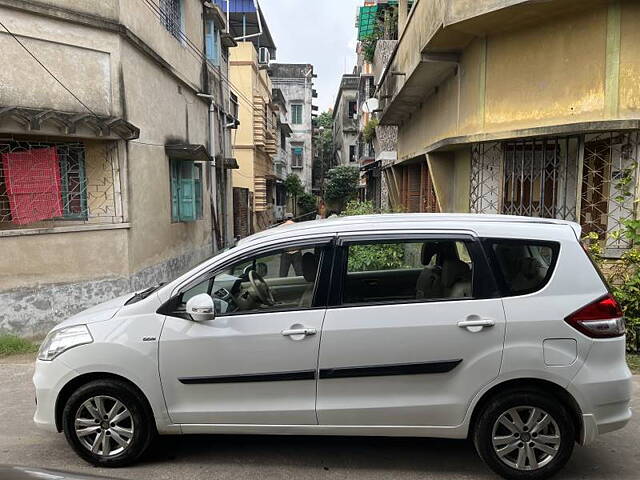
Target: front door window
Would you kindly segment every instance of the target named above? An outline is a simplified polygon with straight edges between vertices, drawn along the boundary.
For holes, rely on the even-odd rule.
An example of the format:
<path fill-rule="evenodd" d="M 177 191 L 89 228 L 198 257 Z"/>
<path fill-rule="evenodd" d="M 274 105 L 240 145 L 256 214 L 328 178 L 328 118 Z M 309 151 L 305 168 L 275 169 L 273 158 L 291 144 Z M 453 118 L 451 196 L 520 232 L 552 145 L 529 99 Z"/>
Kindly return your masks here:
<path fill-rule="evenodd" d="M 187 301 L 194 296 L 203 293 L 209 294 L 214 300 L 217 315 L 259 313 L 276 310 L 307 309 L 311 307 L 320 260 L 322 253 L 320 248 L 306 247 L 286 249 L 245 259 L 211 276 L 206 276 L 194 285 L 187 288 L 181 294 L 181 300 L 178 308 L 184 310 Z"/>

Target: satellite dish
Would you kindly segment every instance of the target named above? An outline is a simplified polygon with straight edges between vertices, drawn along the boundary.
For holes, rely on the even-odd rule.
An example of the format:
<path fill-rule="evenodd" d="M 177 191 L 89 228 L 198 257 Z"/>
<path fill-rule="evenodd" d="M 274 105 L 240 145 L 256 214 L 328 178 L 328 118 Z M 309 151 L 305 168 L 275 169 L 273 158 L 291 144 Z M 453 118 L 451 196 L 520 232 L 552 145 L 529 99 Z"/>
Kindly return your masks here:
<path fill-rule="evenodd" d="M 372 113 L 379 108 L 379 102 L 377 98 L 370 98 L 365 102 L 363 103 L 362 108 L 363 113 Z"/>

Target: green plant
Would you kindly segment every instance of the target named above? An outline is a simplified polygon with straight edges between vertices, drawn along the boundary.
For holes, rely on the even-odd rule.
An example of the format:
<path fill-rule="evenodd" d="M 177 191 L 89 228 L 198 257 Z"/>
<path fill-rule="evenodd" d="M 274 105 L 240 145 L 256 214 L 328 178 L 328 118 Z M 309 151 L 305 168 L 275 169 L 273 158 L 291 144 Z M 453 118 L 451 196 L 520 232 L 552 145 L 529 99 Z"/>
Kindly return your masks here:
<path fill-rule="evenodd" d="M 293 174 L 289 174 L 285 180 L 284 184 L 286 190 L 289 195 L 295 198 L 303 194 L 304 192 L 304 188 L 300 179 L 297 175 Z"/>
<path fill-rule="evenodd" d="M 368 143 L 372 142 L 376 135 L 376 128 L 379 124 L 378 118 L 371 118 L 363 128 L 363 136 L 364 140 Z"/>
<path fill-rule="evenodd" d="M 375 245 L 359 246 L 357 245 L 349 247 L 349 252 L 348 267 L 350 272 L 397 269 L 402 268 L 406 266 L 404 260 L 405 252 L 403 244 L 373 244 Z M 351 201 L 346 206 L 342 213 L 345 215 L 366 215 L 382 212 L 375 208 L 372 202 Z"/>
<path fill-rule="evenodd" d="M 325 188 L 325 198 L 328 202 L 340 204 L 340 211 L 346 203 L 355 198 L 357 191 L 359 179 L 359 169 L 356 167 L 342 165 L 334 168 L 329 171 L 327 175 L 327 182 Z"/>
<path fill-rule="evenodd" d="M 627 363 L 629 367 L 633 374 L 638 375 L 640 374 L 640 355 L 636 354 L 627 354 Z"/>
<path fill-rule="evenodd" d="M 613 232 L 608 236 L 614 240 L 625 237 L 632 242 L 632 247 L 621 256 L 620 260 L 615 261 L 604 259 L 604 240 L 596 232 L 591 232 L 582 239 L 583 243 L 611 286 L 612 293 L 622 307 L 627 325 L 627 350 L 634 350 L 638 344 L 638 329 L 640 325 L 640 221 L 634 220 L 623 221 L 624 229 L 618 232 Z"/>
<path fill-rule="evenodd" d="M 299 208 L 299 215 L 304 215 L 314 211 L 317 209 L 317 197 L 307 192 L 304 192 L 297 197 L 297 204 Z"/>
<path fill-rule="evenodd" d="M 377 26 L 373 33 L 368 35 L 361 41 L 361 45 L 364 59 L 368 62 L 373 64 L 377 43 L 380 37 L 380 32 Z"/>
<path fill-rule="evenodd" d="M 38 345 L 29 340 L 13 335 L 0 335 L 0 357 L 18 354 L 33 353 L 38 350 Z"/>

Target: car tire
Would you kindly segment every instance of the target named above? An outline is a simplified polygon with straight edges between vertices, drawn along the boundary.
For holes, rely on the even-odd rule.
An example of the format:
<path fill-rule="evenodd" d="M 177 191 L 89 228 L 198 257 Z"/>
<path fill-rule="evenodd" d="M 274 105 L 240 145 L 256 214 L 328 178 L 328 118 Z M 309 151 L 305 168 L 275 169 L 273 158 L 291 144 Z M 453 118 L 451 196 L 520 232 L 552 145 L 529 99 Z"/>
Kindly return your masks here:
<path fill-rule="evenodd" d="M 572 454 L 576 436 L 576 428 L 571 415 L 558 399 L 550 395 L 537 391 L 508 391 L 496 396 L 483 405 L 474 427 L 472 437 L 476 450 L 485 463 L 495 472 L 507 480 L 536 480 L 549 478 L 563 468 Z"/>
<path fill-rule="evenodd" d="M 125 382 L 113 379 L 92 381 L 82 386 L 71 394 L 64 407 L 62 417 L 63 430 L 67 441 L 79 456 L 95 466 L 113 468 L 127 466 L 138 460 L 148 447 L 156 433 L 153 417 L 145 401 L 138 390 Z"/>

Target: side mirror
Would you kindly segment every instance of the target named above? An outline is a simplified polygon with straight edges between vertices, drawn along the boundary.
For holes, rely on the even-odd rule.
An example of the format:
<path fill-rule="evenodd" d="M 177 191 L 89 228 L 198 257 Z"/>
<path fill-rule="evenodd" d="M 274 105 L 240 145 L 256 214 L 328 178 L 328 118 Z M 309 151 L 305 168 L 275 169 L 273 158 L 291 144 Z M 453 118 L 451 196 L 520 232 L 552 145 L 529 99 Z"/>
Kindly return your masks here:
<path fill-rule="evenodd" d="M 194 296 L 188 300 L 186 306 L 186 312 L 195 322 L 202 322 L 215 319 L 215 311 L 214 302 L 211 296 L 205 293 Z"/>

